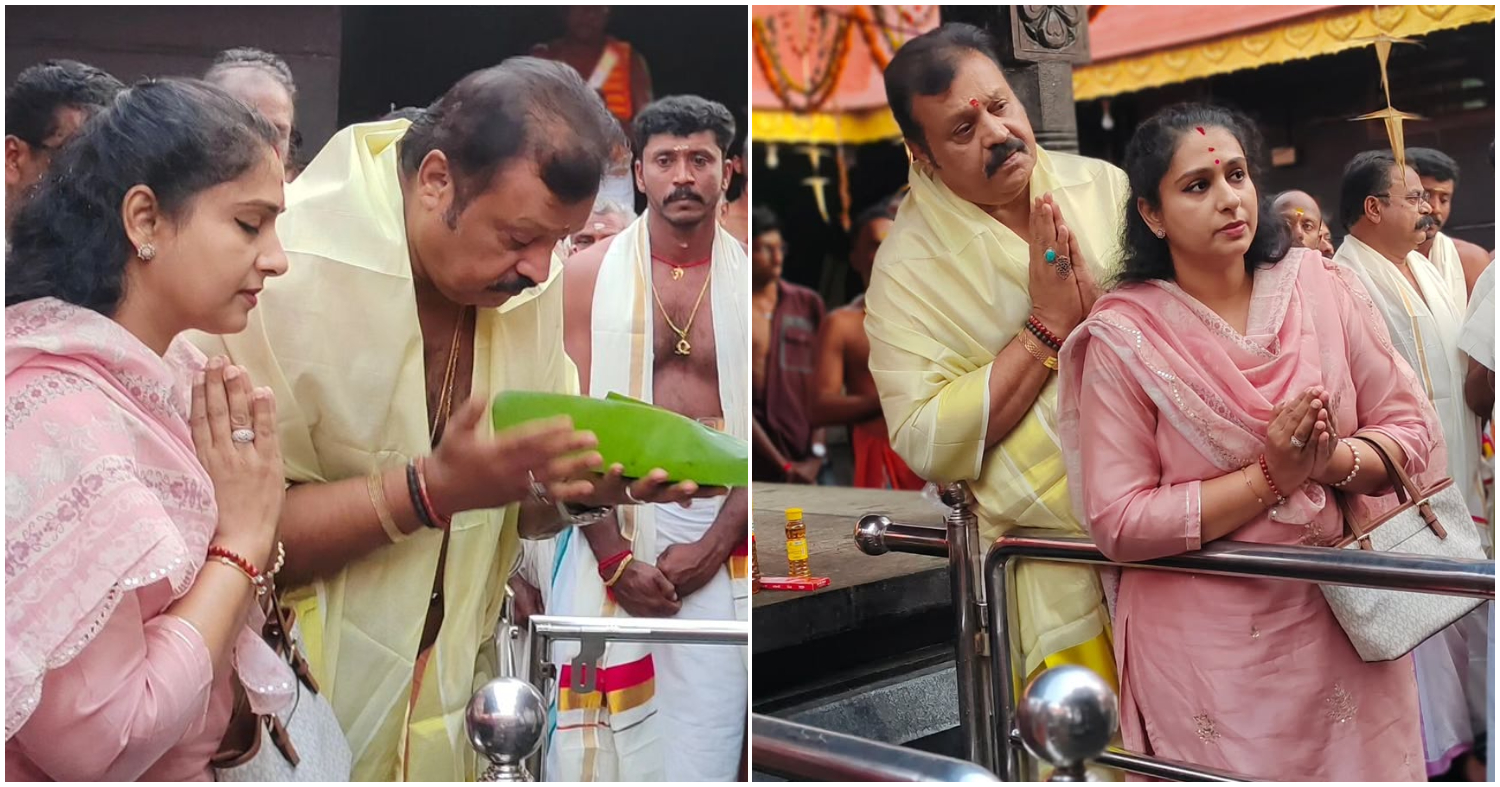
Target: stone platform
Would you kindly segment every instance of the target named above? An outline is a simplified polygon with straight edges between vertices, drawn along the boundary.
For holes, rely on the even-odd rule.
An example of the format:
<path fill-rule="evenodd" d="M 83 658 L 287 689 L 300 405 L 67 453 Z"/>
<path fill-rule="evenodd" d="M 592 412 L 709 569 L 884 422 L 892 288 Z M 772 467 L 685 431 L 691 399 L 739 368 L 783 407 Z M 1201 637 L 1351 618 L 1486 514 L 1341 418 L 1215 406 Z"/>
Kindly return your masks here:
<path fill-rule="evenodd" d="M 946 559 L 897 553 L 871 557 L 859 551 L 852 537 L 859 518 L 870 513 L 885 514 L 896 522 L 942 527 L 945 509 L 914 492 L 759 483 L 752 486 L 752 515 L 762 576 L 786 576 L 785 508 L 803 508 L 812 576 L 831 578 L 830 586 L 816 591 L 763 591 L 753 596 L 753 653 L 765 653 L 950 606 Z"/>

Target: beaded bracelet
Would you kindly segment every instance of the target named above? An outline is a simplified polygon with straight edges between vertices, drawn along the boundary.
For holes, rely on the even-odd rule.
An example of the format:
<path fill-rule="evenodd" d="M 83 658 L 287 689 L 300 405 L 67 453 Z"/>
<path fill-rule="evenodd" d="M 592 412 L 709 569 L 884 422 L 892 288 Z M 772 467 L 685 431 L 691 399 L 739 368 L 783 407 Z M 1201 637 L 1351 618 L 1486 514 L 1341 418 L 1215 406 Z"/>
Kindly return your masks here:
<path fill-rule="evenodd" d="M 610 588 L 619 581 L 628 565 L 633 561 L 633 554 L 627 554 L 627 556 L 621 560 L 613 575 L 604 581 L 604 587 Z"/>
<path fill-rule="evenodd" d="M 277 556 L 272 567 L 265 573 L 269 576 L 274 576 L 281 570 L 284 564 L 286 554 L 283 541 L 278 540 L 276 544 Z"/>
<path fill-rule="evenodd" d="M 1034 315 L 1028 317 L 1027 324 L 1028 329 L 1048 346 L 1055 351 L 1060 350 L 1063 341 L 1049 329 Z"/>
<path fill-rule="evenodd" d="M 248 560 L 234 552 L 216 545 L 209 545 L 207 552 L 207 557 L 237 569 L 249 579 L 255 591 L 257 597 L 264 596 L 267 591 L 266 579 L 262 572 Z"/>
<path fill-rule="evenodd" d="M 1259 465 L 1264 477 L 1268 484 L 1273 495 L 1276 499 L 1276 505 L 1280 505 L 1286 501 L 1285 496 L 1280 492 L 1271 475 L 1266 457 L 1263 453 L 1259 458 Z"/>
<path fill-rule="evenodd" d="M 1361 456 L 1357 444 L 1353 441 L 1346 439 L 1341 439 L 1341 442 L 1349 446 L 1354 456 L 1354 462 L 1353 467 L 1349 475 L 1342 480 L 1333 484 L 1334 489 L 1343 487 L 1354 480 L 1359 473 L 1361 462 Z"/>

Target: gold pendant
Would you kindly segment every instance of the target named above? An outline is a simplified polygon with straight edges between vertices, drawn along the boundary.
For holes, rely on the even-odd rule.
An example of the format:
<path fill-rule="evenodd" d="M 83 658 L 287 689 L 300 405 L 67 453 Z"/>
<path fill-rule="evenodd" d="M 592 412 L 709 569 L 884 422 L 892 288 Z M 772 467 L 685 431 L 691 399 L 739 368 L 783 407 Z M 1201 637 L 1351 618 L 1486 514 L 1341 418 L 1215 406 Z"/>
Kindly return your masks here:
<path fill-rule="evenodd" d="M 684 273 L 683 269 L 681 267 L 673 266 L 671 276 L 674 281 L 679 280 L 683 277 Z"/>
<path fill-rule="evenodd" d="M 680 338 L 675 347 L 675 354 L 682 356 L 689 356 L 691 352 L 691 346 L 685 336 Z"/>

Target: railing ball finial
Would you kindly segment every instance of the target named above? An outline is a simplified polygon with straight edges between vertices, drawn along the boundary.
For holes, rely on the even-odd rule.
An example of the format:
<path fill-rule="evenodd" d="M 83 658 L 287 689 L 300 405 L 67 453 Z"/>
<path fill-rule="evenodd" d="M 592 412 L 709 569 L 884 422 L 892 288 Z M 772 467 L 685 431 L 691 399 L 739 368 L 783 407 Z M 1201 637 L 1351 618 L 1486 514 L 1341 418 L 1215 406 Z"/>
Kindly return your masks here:
<path fill-rule="evenodd" d="M 473 695 L 467 709 L 466 724 L 469 741 L 490 764 L 478 780 L 490 782 L 525 782 L 533 779 L 524 766 L 524 760 L 536 751 L 544 734 L 547 715 L 546 703 L 538 690 L 529 683 L 518 678 L 506 677 L 493 680 L 483 686 Z"/>
<path fill-rule="evenodd" d="M 943 486 L 940 492 L 940 498 L 943 504 L 950 508 L 957 508 L 961 506 L 972 506 L 974 498 L 966 482 L 960 481 Z"/>
<path fill-rule="evenodd" d="M 1017 720 L 1022 742 L 1033 755 L 1053 765 L 1056 769 L 1050 781 L 1085 781 L 1085 765 L 1105 751 L 1119 725 L 1118 699 L 1108 683 L 1092 671 L 1080 666 L 1064 665 L 1047 670 L 1036 677 L 1023 691 L 1017 710 Z"/>
<path fill-rule="evenodd" d="M 858 548 L 865 554 L 874 556 L 889 553 L 889 548 L 885 542 L 885 535 L 892 522 L 887 516 L 878 514 L 868 514 L 860 519 L 856 527 L 854 537 Z"/>

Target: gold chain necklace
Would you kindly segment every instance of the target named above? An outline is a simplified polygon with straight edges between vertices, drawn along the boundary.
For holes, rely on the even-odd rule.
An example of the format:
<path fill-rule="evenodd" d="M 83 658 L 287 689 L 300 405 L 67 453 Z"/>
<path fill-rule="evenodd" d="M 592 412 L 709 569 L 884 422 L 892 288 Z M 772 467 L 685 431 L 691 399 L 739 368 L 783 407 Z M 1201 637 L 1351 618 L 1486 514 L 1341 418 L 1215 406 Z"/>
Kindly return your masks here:
<path fill-rule="evenodd" d="M 430 443 L 434 443 L 441 428 L 445 426 L 452 409 L 452 397 L 461 340 L 461 333 L 466 320 L 468 306 L 461 306 L 452 339 L 436 415 L 430 435 Z"/>
<path fill-rule="evenodd" d="M 668 314 L 653 282 L 651 287 L 652 293 L 664 319 L 668 325 L 679 337 L 674 349 L 675 355 L 686 356 L 691 355 L 692 347 L 687 337 L 711 281 L 712 268 L 710 267 L 703 286 L 684 326 L 680 328 L 675 324 Z"/>

